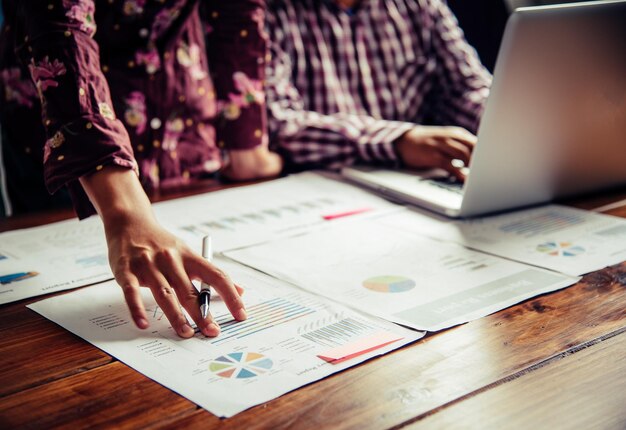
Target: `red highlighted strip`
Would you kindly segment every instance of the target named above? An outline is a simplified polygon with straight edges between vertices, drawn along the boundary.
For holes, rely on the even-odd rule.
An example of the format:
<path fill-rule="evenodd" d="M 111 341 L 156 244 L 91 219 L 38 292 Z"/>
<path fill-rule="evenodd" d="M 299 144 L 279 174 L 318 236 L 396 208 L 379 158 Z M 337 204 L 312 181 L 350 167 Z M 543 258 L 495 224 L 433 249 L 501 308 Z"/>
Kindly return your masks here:
<path fill-rule="evenodd" d="M 350 210 L 348 211 L 340 212 L 324 215 L 321 217 L 325 220 L 332 220 L 340 218 L 359 214 L 373 210 L 370 208 L 360 208 L 358 209 Z"/>

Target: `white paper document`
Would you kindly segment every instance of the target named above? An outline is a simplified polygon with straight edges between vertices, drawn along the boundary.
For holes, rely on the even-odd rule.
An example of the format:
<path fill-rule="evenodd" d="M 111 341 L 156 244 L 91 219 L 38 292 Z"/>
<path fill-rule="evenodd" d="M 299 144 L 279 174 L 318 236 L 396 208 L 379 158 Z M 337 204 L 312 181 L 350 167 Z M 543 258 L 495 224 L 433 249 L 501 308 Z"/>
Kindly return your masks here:
<path fill-rule="evenodd" d="M 113 278 L 108 262 L 106 242 L 101 221 L 96 216 L 82 221 L 74 220 L 63 221 L 39 227 L 13 231 L 0 234 L 0 304 L 7 303 L 39 295 L 83 286 Z"/>
<path fill-rule="evenodd" d="M 137 329 L 130 318 L 120 289 L 113 281 L 31 304 L 30 308 L 86 340 L 152 379 L 185 397 L 218 416 L 227 417 L 373 357 L 390 351 L 420 338 L 423 334 L 363 314 L 293 287 L 254 271 L 222 262 L 217 262 L 235 281 L 246 289 L 244 296 L 249 319 L 235 323 L 217 294 L 211 303 L 211 311 L 223 330 L 217 338 L 207 338 L 199 334 L 190 339 L 179 339 L 146 289 L 142 291 L 149 315 L 150 327 L 144 331 Z"/>
<path fill-rule="evenodd" d="M 578 279 L 470 250 L 454 243 L 439 242 L 418 234 L 402 231 L 371 218 L 366 220 L 344 223 L 341 228 L 331 227 L 312 233 L 239 250 L 229 251 L 225 255 L 249 266 L 377 316 L 417 329 L 435 331 L 487 315 L 539 294 L 559 289 L 575 283 Z"/>
<path fill-rule="evenodd" d="M 488 217 L 461 221 L 432 223 L 425 221 L 421 215 L 407 211 L 402 213 L 390 214 L 383 222 L 399 229 L 423 233 L 439 239 L 459 243 L 468 247 L 511 259 L 575 276 L 582 275 L 626 260 L 626 219 L 558 205 L 549 205 L 541 207 Z"/>
<path fill-rule="evenodd" d="M 211 234 L 213 240 L 215 251 L 219 252 L 263 242 L 309 230 L 322 224 L 349 217 L 369 216 L 382 211 L 396 210 L 400 207 L 361 189 L 316 173 L 307 172 L 272 181 L 245 187 L 237 188 L 155 204 L 153 209 L 162 224 L 183 239 L 191 246 L 199 246 L 203 236 Z"/>

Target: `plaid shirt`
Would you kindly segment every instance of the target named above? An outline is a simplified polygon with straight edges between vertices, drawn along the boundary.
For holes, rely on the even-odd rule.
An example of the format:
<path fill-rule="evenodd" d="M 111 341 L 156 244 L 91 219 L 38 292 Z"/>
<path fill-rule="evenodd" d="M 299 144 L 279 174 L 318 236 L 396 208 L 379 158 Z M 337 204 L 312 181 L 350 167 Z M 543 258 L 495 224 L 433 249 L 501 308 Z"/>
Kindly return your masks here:
<path fill-rule="evenodd" d="M 273 146 L 283 153 L 288 163 L 302 167 L 325 167 L 336 168 L 358 161 L 396 161 L 393 142 L 417 124 L 459 125 L 475 133 L 492 78 L 481 64 L 474 49 L 467 44 L 454 16 L 442 0 L 362 0 L 355 9 L 347 11 L 340 8 L 331 0 L 269 0 L 266 21 L 270 42 L 270 52 L 266 69 L 270 138 Z"/>

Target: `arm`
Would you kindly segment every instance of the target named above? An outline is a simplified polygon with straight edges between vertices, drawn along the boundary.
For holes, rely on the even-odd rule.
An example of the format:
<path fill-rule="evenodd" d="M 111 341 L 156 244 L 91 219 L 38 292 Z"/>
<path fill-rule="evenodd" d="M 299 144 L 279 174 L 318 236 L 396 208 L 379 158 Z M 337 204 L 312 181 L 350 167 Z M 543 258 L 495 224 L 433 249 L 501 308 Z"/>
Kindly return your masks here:
<path fill-rule="evenodd" d="M 36 0 L 20 1 L 20 15 L 26 34 L 25 43 L 18 50 L 22 60 L 30 64 L 31 75 L 37 86 L 44 112 L 44 124 L 49 137 L 45 149 L 44 169 L 48 188 L 53 191 L 64 185 L 70 186 L 76 195 L 88 196 L 102 218 L 109 248 L 109 260 L 116 279 L 122 287 L 133 318 L 138 327 L 147 328 L 147 322 L 138 289 L 140 285 L 149 287 L 178 335 L 185 337 L 193 336 L 193 332 L 181 312 L 179 302 L 183 304 L 205 335 L 215 336 L 220 330 L 209 319 L 200 318 L 197 302 L 192 302 L 197 295 L 189 280 L 197 278 L 213 284 L 224 298 L 237 319 L 245 319 L 245 312 L 236 288 L 226 275 L 191 251 L 156 222 L 145 194 L 134 170 L 136 166 L 126 131 L 112 112 L 108 87 L 98 64 L 98 47 L 91 37 L 96 29 L 93 20 L 93 2 L 89 0 L 58 0 L 50 10 L 47 4 Z M 85 205 L 84 217 L 93 207 Z M 79 196 L 78 208 L 80 213 L 81 201 Z"/>
<path fill-rule="evenodd" d="M 268 101 L 270 138 L 293 164 L 305 167 L 323 167 L 337 168 L 359 161 L 397 161 L 397 155 L 394 149 L 394 141 L 416 125 L 408 122 L 392 121 L 377 119 L 370 116 L 340 113 L 330 115 L 306 109 L 299 91 L 292 82 L 293 66 L 288 45 L 288 24 L 281 22 L 281 16 L 270 12 L 267 17 L 270 45 L 270 57 L 267 66 L 266 90 Z"/>
<path fill-rule="evenodd" d="M 279 156 L 268 151 L 267 122 L 263 84 L 265 76 L 265 66 L 264 62 L 267 45 L 267 37 L 264 31 L 264 12 L 265 2 L 261 0 L 217 1 L 205 2 L 203 16 L 208 33 L 207 41 L 210 67 L 215 84 L 218 102 L 217 141 L 228 151 L 229 165 L 221 172 L 231 179 L 242 180 L 275 176 L 279 174 L 282 168 L 282 161 Z"/>
<path fill-rule="evenodd" d="M 279 12 L 268 14 L 268 25 L 271 43 L 271 58 L 268 69 L 267 89 L 271 137 L 294 164 L 309 167 L 337 167 L 357 161 L 400 161 L 407 166 L 413 168 L 442 167 L 456 174 L 450 163 L 451 157 L 468 161 L 474 136 L 466 131 L 457 128 L 420 126 L 412 122 L 392 121 L 374 118 L 370 116 L 339 113 L 329 115 L 306 109 L 302 98 L 292 81 L 293 67 L 291 60 L 292 44 L 299 43 L 297 34 L 290 36 L 289 19 L 283 15 L 296 12 Z"/>
<path fill-rule="evenodd" d="M 439 167 L 461 180 L 466 179 L 463 167 L 469 165 L 471 154 L 476 141 L 475 135 L 489 91 L 491 76 L 481 63 L 475 51 L 466 41 L 456 19 L 445 3 L 439 0 L 427 0 L 412 12 L 416 28 L 424 28 L 425 51 L 435 64 L 432 88 L 425 99 L 425 105 L 429 109 L 426 115 L 433 122 L 444 126 L 415 128 L 396 142 L 396 147 L 403 161 L 407 166 L 415 168 Z M 462 160 L 462 165 L 455 164 L 455 160 Z"/>
<path fill-rule="evenodd" d="M 427 28 L 429 36 L 429 57 L 435 59 L 436 65 L 434 73 L 434 85 L 427 97 L 426 103 L 430 108 L 429 115 L 435 123 L 445 125 L 450 124 L 463 127 L 473 133 L 477 132 L 479 123 L 486 101 L 491 83 L 491 76 L 481 63 L 475 50 L 467 43 L 455 17 L 445 3 L 440 0 L 427 0 L 424 5 L 425 9 L 414 15 L 421 18 L 416 25 Z"/>

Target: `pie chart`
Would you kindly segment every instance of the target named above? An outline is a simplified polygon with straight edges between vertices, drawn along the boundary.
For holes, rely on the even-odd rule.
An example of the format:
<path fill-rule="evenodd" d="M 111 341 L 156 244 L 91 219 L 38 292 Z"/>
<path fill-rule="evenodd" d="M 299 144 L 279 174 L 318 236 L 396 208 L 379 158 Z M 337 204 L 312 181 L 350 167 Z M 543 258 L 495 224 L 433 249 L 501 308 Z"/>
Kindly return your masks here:
<path fill-rule="evenodd" d="M 211 362 L 208 369 L 222 378 L 233 378 L 242 379 L 255 377 L 267 372 L 273 367 L 273 361 L 262 354 L 254 352 L 234 352 L 218 357 Z"/>
<path fill-rule="evenodd" d="M 384 293 L 399 293 L 408 291 L 414 288 L 416 285 L 415 281 L 407 277 L 391 275 L 386 275 L 382 276 L 378 276 L 367 279 L 362 283 L 363 287 L 372 291 Z"/>
<path fill-rule="evenodd" d="M 570 242 L 562 242 L 551 241 L 540 244 L 536 247 L 537 251 L 553 256 L 575 257 L 585 252 L 585 248 L 575 245 Z"/>

